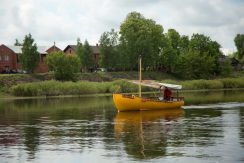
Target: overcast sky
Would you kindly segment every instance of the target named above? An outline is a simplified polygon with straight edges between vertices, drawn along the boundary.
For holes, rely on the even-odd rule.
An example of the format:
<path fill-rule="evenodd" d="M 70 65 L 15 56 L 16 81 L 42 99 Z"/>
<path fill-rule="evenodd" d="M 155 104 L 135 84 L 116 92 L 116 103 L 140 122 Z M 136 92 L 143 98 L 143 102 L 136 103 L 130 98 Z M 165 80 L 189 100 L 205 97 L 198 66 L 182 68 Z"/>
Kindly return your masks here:
<path fill-rule="evenodd" d="M 194 33 L 201 33 L 220 43 L 223 49 L 234 51 L 235 47 L 233 40 L 237 33 L 244 33 L 244 0 L 0 0 L 0 44 L 13 45 L 16 38 L 21 42 L 26 34 L 31 33 L 35 41 L 39 45 L 52 45 L 55 40 L 56 45 L 62 48 L 69 44 L 75 44 L 78 37 L 83 41 L 87 39 L 91 46 L 97 44 L 100 37 L 103 32 L 108 31 L 112 28 L 119 32 L 120 25 L 125 19 L 126 15 L 130 12 L 135 11 L 139 12 L 146 17 L 154 20 L 163 26 L 165 33 L 170 28 L 174 28 L 182 35 L 186 35 L 190 36 Z"/>

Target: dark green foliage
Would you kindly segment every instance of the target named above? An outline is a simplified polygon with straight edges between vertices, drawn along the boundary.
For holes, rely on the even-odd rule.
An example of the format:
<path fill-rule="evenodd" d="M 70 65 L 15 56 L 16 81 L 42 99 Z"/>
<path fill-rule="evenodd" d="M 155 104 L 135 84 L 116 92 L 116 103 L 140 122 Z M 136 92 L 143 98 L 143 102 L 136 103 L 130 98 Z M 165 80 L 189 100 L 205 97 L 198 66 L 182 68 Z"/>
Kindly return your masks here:
<path fill-rule="evenodd" d="M 179 77 L 187 79 L 206 79 L 211 78 L 211 72 L 213 71 L 214 63 L 214 59 L 206 53 L 201 54 L 199 51 L 195 50 L 191 50 L 181 54 L 177 67 L 176 73 Z"/>
<path fill-rule="evenodd" d="M 240 60 L 244 55 L 244 34 L 237 34 L 235 38 L 234 39 L 235 44 L 237 49 L 238 57 Z"/>
<path fill-rule="evenodd" d="M 76 81 L 77 79 L 77 73 L 79 72 L 80 68 L 80 62 L 79 58 L 75 55 L 66 55 L 61 51 L 57 52 L 55 52 L 47 56 L 46 61 L 46 62 L 48 65 L 50 70 L 54 71 L 55 78 L 58 80 L 64 81 L 73 80 L 71 81 Z"/>
<path fill-rule="evenodd" d="M 174 29 L 169 29 L 164 35 L 163 31 L 163 27 L 155 22 L 154 20 L 145 18 L 143 15 L 137 12 L 130 12 L 120 26 L 119 39 L 116 32 L 112 31 L 103 33 L 100 39 L 101 47 L 101 66 L 109 68 L 114 68 L 118 70 L 138 70 L 138 59 L 140 54 L 142 57 L 142 63 L 143 71 L 153 71 L 158 70 L 177 75 L 178 77 L 190 79 L 207 78 L 212 78 L 221 75 L 228 75 L 231 69 L 228 63 L 221 64 L 219 61 L 221 56 L 223 55 L 220 50 L 221 46 L 216 41 L 212 41 L 210 37 L 197 33 L 192 35 L 190 40 L 188 36 L 182 35 L 182 36 Z M 238 40 L 240 40 L 238 35 Z"/>
<path fill-rule="evenodd" d="M 83 55 L 83 46 L 82 43 L 81 43 L 79 38 L 77 39 L 76 53 L 79 58 L 82 66 L 82 62 L 83 62 L 82 59 L 83 59 L 83 56 L 82 55 Z M 82 61 L 82 62 L 81 62 Z"/>
<path fill-rule="evenodd" d="M 26 35 L 24 40 L 23 41 L 22 54 L 20 56 L 20 62 L 22 65 L 22 69 L 27 71 L 27 73 L 33 73 L 38 63 L 39 59 L 39 55 L 40 55 L 37 50 L 37 46 L 38 45 L 34 44 L 34 40 L 31 35 L 32 34 L 27 34 L 29 35 Z"/>
<path fill-rule="evenodd" d="M 86 71 L 90 69 L 94 69 L 95 67 L 95 59 L 93 55 L 92 50 L 87 40 L 85 40 L 84 44 L 81 49 L 82 49 L 80 54 L 79 55 L 81 63 L 82 70 L 86 72 Z"/>
<path fill-rule="evenodd" d="M 139 55 L 141 55 L 143 60 L 143 65 L 144 69 L 152 69 L 156 66 L 158 58 L 159 48 L 161 44 L 162 40 L 163 29 L 161 25 L 157 24 L 154 20 L 144 18 L 140 13 L 134 12 L 130 12 L 127 16 L 124 22 L 121 24 L 120 29 L 120 45 L 121 49 L 123 49 L 122 55 L 125 60 L 126 66 L 125 64 L 126 69 L 136 69 L 138 68 L 137 64 Z"/>
<path fill-rule="evenodd" d="M 230 76 L 230 73 L 231 75 L 233 71 L 233 67 L 232 67 L 230 58 L 226 59 L 220 66 L 220 71 L 222 76 L 226 77 Z"/>
<path fill-rule="evenodd" d="M 101 67 L 105 67 L 109 69 L 116 68 L 118 69 L 119 68 L 120 56 L 119 54 L 117 44 L 118 46 L 118 33 L 116 32 L 113 29 L 109 32 L 104 32 L 100 38 L 100 45 L 101 63 L 100 61 Z"/>
<path fill-rule="evenodd" d="M 16 39 L 15 38 L 15 42 L 14 45 L 17 46 L 22 46 L 23 44 L 18 41 L 20 40 Z"/>

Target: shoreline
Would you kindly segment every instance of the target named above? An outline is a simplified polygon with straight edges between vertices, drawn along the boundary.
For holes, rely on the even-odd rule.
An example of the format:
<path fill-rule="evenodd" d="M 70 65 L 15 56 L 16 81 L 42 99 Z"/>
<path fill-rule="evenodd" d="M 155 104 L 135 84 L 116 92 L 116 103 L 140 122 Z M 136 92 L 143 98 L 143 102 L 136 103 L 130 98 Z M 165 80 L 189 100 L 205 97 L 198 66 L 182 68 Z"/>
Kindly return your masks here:
<path fill-rule="evenodd" d="M 99 93 L 89 94 L 71 95 L 64 95 L 46 96 L 15 96 L 1 92 L 0 95 L 0 99 L 3 100 L 17 100 L 34 99 L 44 99 L 61 98 L 71 98 L 88 97 L 106 97 L 112 96 L 112 93 Z M 221 89 L 206 89 L 188 90 L 181 90 L 180 92 L 186 93 L 195 92 L 205 92 L 212 91 L 216 92 L 221 91 L 235 91 L 244 90 L 244 88 L 225 88 Z M 142 94 L 149 94 L 158 93 L 158 91 L 152 91 L 148 92 L 142 92 Z M 133 94 L 137 95 L 139 93 L 137 92 L 133 92 L 131 93 L 122 93 L 125 94 Z"/>

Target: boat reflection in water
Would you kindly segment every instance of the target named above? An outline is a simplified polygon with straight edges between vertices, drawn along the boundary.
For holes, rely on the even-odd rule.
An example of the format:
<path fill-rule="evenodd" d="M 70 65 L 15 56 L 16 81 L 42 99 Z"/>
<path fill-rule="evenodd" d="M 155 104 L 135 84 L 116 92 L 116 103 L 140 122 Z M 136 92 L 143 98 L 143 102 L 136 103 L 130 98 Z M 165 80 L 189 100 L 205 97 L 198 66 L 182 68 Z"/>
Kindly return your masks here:
<path fill-rule="evenodd" d="M 180 108 L 173 108 L 175 109 L 159 110 L 144 111 L 126 112 L 118 112 L 115 118 L 115 123 L 114 127 L 115 133 L 116 138 L 124 143 L 124 147 L 127 154 L 132 156 L 137 159 L 151 159 L 156 158 L 160 156 L 165 156 L 167 144 L 170 142 L 166 141 L 173 136 L 171 135 L 176 135 L 182 129 L 180 124 L 181 118 L 184 114 L 184 110 Z"/>

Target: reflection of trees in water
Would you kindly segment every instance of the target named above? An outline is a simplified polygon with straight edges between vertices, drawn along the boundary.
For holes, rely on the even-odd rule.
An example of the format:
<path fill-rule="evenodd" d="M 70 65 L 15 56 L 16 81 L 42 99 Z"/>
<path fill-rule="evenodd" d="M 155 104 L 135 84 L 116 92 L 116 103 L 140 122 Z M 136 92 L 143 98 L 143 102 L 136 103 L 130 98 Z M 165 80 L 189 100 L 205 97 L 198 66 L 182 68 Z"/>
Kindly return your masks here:
<path fill-rule="evenodd" d="M 160 156 L 165 156 L 166 152 L 167 142 L 167 137 L 168 133 L 175 129 L 174 125 L 179 117 L 184 113 L 182 109 L 175 109 L 173 110 L 150 111 L 132 112 L 124 112 L 118 113 L 115 119 L 115 132 L 117 139 L 120 139 L 124 144 L 124 148 L 127 154 L 132 156 L 137 159 L 147 159 L 156 158 Z"/>
<path fill-rule="evenodd" d="M 40 144 L 44 145 L 47 144 L 54 144 L 59 148 L 54 150 L 70 150 L 68 145 L 65 149 L 63 149 L 57 145 L 68 144 L 80 144 L 80 149 L 87 147 L 92 148 L 96 142 L 93 139 L 101 136 L 102 129 L 100 122 L 102 119 L 104 122 L 104 116 L 110 112 L 113 114 L 117 112 L 113 109 L 113 104 L 110 97 L 85 97 L 83 98 L 69 98 L 39 99 L 17 100 L 12 100 L 0 101 L 0 103 L 5 107 L 0 109 L 0 125 L 11 125 L 13 126 L 21 123 L 26 125 L 17 127 L 13 133 L 0 135 L 1 141 L 2 139 L 7 146 L 13 145 L 18 142 L 23 143 L 30 159 L 34 159 L 36 151 L 37 151 Z M 110 121 L 113 121 L 114 115 L 109 115 L 106 117 L 110 117 Z M 40 142 L 41 137 L 45 138 L 45 142 Z M 24 133 L 17 136 L 13 137 L 17 133 Z M 114 128 L 110 127 L 111 131 Z M 115 112 L 111 112 L 112 109 Z"/>
<path fill-rule="evenodd" d="M 240 118 L 240 142 L 242 147 L 244 148 L 244 108 L 240 108 L 240 116 L 239 114 Z"/>
<path fill-rule="evenodd" d="M 181 96 L 184 96 L 186 105 L 193 104 L 207 104 L 221 102 L 235 102 L 233 101 L 240 102 L 244 102 L 244 91 L 240 90 L 224 90 L 226 91 L 218 90 L 213 90 L 211 91 L 197 91 L 183 92 L 182 91 Z"/>
<path fill-rule="evenodd" d="M 159 123 L 153 123 L 147 122 L 149 123 L 142 123 L 142 122 L 137 125 L 139 126 L 132 126 L 128 125 L 124 127 L 125 132 L 123 133 L 122 140 L 124 142 L 125 146 L 125 150 L 127 153 L 135 158 L 140 159 L 145 159 L 155 158 L 160 156 L 164 156 L 166 152 L 166 148 L 167 140 L 164 132 L 164 126 Z"/>
<path fill-rule="evenodd" d="M 185 120 L 183 128 L 184 130 L 183 135 L 178 135 L 183 138 L 185 139 L 181 143 L 189 145 L 198 146 L 211 146 L 216 145 L 216 139 L 219 139 L 219 137 L 223 137 L 223 125 L 221 119 L 222 113 L 220 110 L 210 109 L 204 108 L 206 109 L 189 109 L 185 111 Z"/>
<path fill-rule="evenodd" d="M 24 133 L 24 143 L 26 148 L 25 148 L 28 152 L 29 157 L 27 158 L 31 159 L 34 159 L 35 157 L 35 153 L 38 149 L 38 147 L 40 143 L 40 132 L 38 128 L 34 126 L 29 126 L 25 127 L 23 131 Z"/>
<path fill-rule="evenodd" d="M 160 113 L 156 114 L 150 116 L 150 110 L 146 115 L 139 114 L 142 112 L 134 113 L 118 113 L 115 119 L 115 131 L 116 137 L 124 143 L 124 148 L 127 154 L 137 159 L 148 159 L 160 157 L 167 155 L 180 155 L 184 154 L 184 151 L 177 150 L 177 148 L 184 147 L 202 147 L 215 146 L 218 139 L 223 137 L 223 125 L 221 120 L 222 114 L 221 110 L 211 109 L 192 109 L 185 110 L 184 119 L 178 118 L 183 115 L 174 113 L 170 116 L 170 112 L 167 114 Z M 167 147 L 172 147 L 176 149 L 175 151 L 167 151 Z"/>
<path fill-rule="evenodd" d="M 4 141 L 2 144 L 9 146 L 19 143 L 24 140 L 25 149 L 28 153 L 30 159 L 35 157 L 35 153 L 39 150 L 39 145 L 51 144 L 55 150 L 83 150 L 89 148 L 91 151 L 97 143 L 103 144 L 107 152 L 120 151 L 122 146 L 126 153 L 136 159 L 147 159 L 161 157 L 166 155 L 181 154 L 185 152 L 179 150 L 174 153 L 168 153 L 173 151 L 167 150 L 167 147 L 172 147 L 177 150 L 177 147 L 186 147 L 193 146 L 206 147 L 210 145 L 216 145 L 216 140 L 223 136 L 223 127 L 220 120 L 222 115 L 221 109 L 187 109 L 184 114 L 185 118 L 180 118 L 182 113 L 169 114 L 165 113 L 157 113 L 149 111 L 140 112 L 136 112 L 137 116 L 133 114 L 124 116 L 120 113 L 117 114 L 110 97 L 90 98 L 69 98 L 24 100 L 4 101 L 0 101 L 1 106 L 0 113 L 0 125 L 5 126 L 15 126 L 14 131 L 8 135 L 3 134 L 0 136 Z M 244 147 L 244 122 L 243 124 L 244 108 L 240 109 L 240 141 Z M 6 143 L 6 140 L 10 140 L 10 143 Z M 26 125 L 17 126 L 21 123 Z M 232 95 L 228 98 L 232 98 L 235 95 Z M 66 143 L 68 146 L 61 146 Z M 208 95 L 204 94 L 201 98 Z M 21 133 L 17 137 L 16 134 Z M 41 141 L 45 138 L 45 142 Z"/>

